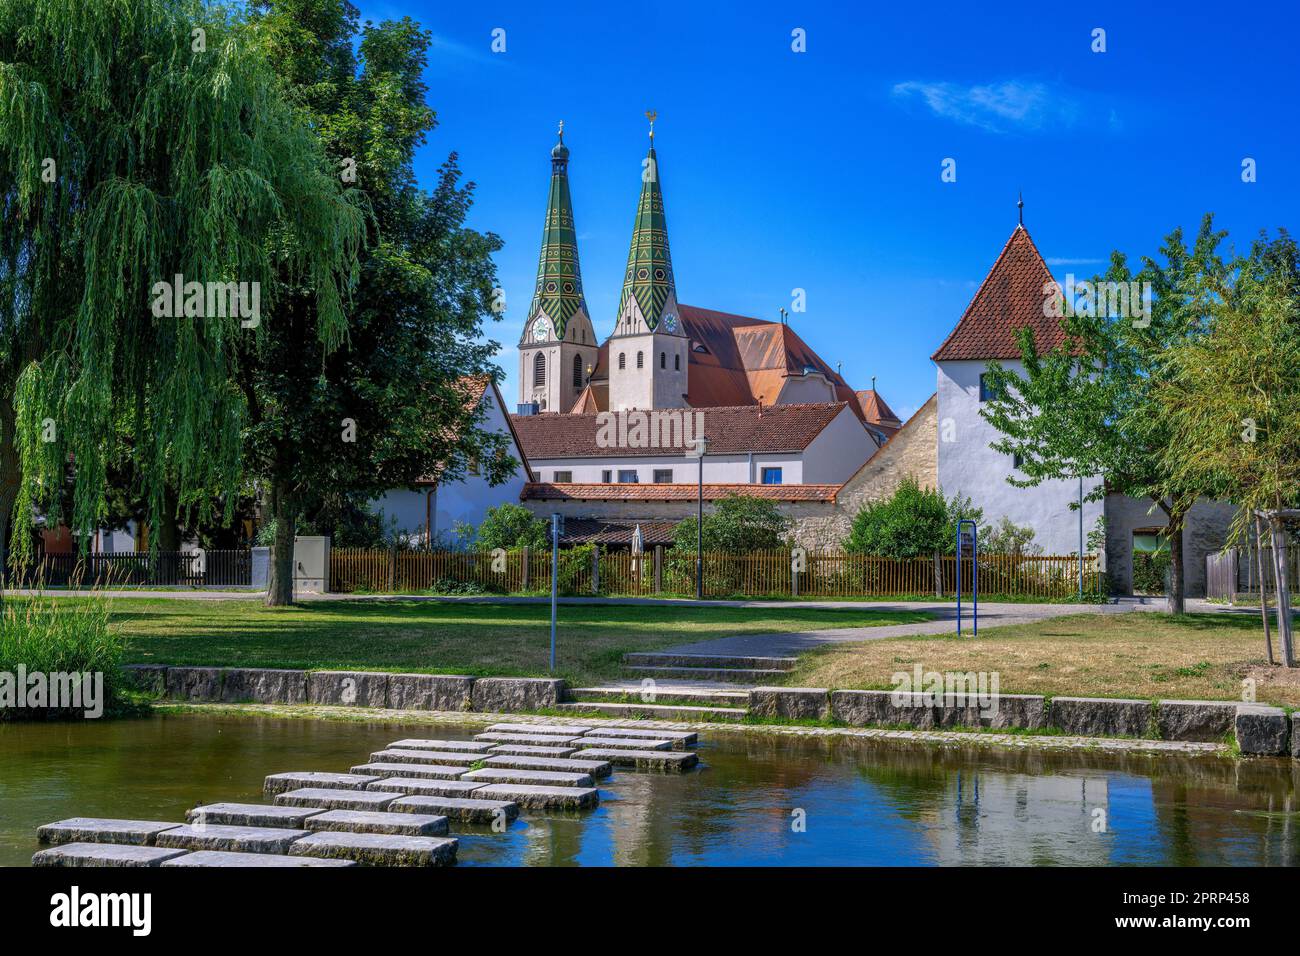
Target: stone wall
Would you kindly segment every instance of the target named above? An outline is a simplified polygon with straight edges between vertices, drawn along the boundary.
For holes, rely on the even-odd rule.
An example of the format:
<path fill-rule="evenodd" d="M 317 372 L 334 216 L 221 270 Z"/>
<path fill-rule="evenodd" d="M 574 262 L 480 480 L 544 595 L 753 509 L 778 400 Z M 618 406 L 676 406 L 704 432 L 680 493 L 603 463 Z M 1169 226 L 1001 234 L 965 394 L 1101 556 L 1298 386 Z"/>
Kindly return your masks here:
<path fill-rule="evenodd" d="M 1130 594 L 1133 590 L 1132 540 L 1135 528 L 1166 527 L 1168 516 L 1149 499 L 1135 499 L 1120 495 L 1108 495 L 1105 500 L 1106 530 L 1106 567 L 1115 593 Z M 1201 499 L 1191 510 L 1186 520 L 1184 532 L 1185 592 L 1187 597 L 1204 597 L 1206 593 L 1206 555 L 1223 549 L 1236 511 L 1233 505 Z"/>

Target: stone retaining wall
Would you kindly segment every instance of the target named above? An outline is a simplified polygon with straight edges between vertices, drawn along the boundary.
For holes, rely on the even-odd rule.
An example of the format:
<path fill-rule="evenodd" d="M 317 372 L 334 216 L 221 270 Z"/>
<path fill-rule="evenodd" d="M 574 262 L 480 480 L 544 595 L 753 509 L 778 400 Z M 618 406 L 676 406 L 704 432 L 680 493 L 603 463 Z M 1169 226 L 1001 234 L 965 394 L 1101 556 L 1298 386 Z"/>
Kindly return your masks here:
<path fill-rule="evenodd" d="M 1300 711 L 1288 716 L 1280 707 L 1219 701 L 1147 700 L 1000 694 L 983 710 L 969 698 L 964 700 L 882 690 L 830 690 L 822 688 L 759 687 L 749 691 L 749 711 L 756 716 L 792 719 L 830 720 L 849 726 L 894 726 L 930 729 L 965 726 L 996 729 L 1059 730 L 1074 736 L 1127 737 L 1215 743 L 1234 733 L 1243 755 L 1291 755 L 1300 759 Z"/>
<path fill-rule="evenodd" d="M 171 700 L 235 703 L 306 704 L 412 710 L 504 712 L 539 710 L 553 707 L 565 698 L 565 681 L 558 679 L 512 678 L 479 678 L 461 675 L 395 674 L 380 672 L 283 670 L 254 668 L 174 667 L 157 665 L 129 665 L 123 668 L 126 683 L 135 688 Z"/>

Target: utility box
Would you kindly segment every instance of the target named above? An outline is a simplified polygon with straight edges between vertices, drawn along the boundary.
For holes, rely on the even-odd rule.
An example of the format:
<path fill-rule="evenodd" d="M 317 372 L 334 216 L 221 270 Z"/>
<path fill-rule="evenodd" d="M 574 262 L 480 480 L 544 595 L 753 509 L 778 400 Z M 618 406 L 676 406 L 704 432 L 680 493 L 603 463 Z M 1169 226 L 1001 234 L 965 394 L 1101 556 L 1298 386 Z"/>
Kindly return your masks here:
<path fill-rule="evenodd" d="M 328 591 L 329 582 L 330 540 L 329 536 L 296 536 L 294 543 L 293 574 L 295 591 L 303 591 L 317 593 L 324 593 Z"/>

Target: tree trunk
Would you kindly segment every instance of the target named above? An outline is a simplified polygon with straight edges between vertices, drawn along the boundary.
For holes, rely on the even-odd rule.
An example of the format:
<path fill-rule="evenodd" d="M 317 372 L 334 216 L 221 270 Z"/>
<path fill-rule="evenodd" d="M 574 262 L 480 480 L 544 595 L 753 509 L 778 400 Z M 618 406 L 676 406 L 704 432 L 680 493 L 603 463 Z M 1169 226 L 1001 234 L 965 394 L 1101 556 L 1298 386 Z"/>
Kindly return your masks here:
<path fill-rule="evenodd" d="M 1259 576 L 1261 609 L 1267 652 L 1267 658 L 1270 665 L 1275 664 L 1268 612 L 1268 596 L 1267 573 L 1263 558 L 1262 545 L 1263 536 L 1261 520 L 1257 514 L 1255 518 L 1256 543 L 1256 560 Z"/>
<path fill-rule="evenodd" d="M 270 513 L 275 523 L 275 533 L 272 549 L 266 602 L 266 606 L 286 606 L 293 602 L 293 556 L 297 513 L 284 481 L 276 478 L 271 487 Z"/>
<path fill-rule="evenodd" d="M 1167 599 L 1167 609 L 1170 614 L 1181 615 L 1185 613 L 1185 566 L 1183 546 L 1185 511 L 1173 507 L 1169 512 L 1169 520 L 1167 530 L 1167 538 L 1170 546 L 1171 568 L 1171 577 Z"/>
<path fill-rule="evenodd" d="M 168 483 L 163 490 L 164 505 L 155 534 L 158 552 L 176 552 L 180 550 L 180 527 L 177 519 L 178 495 L 175 489 Z"/>
<path fill-rule="evenodd" d="M 0 602 L 2 602 L 5 588 L 8 584 L 9 556 L 9 536 L 14 505 L 17 497 L 21 475 L 15 439 L 15 424 L 12 403 L 6 399 L 0 399 Z"/>
<path fill-rule="evenodd" d="M 1292 620 L 1288 577 L 1286 537 L 1281 516 L 1275 513 L 1270 516 L 1270 524 L 1272 535 L 1274 572 L 1277 594 L 1277 620 L 1282 650 L 1283 662 L 1286 667 L 1294 667 Z"/>

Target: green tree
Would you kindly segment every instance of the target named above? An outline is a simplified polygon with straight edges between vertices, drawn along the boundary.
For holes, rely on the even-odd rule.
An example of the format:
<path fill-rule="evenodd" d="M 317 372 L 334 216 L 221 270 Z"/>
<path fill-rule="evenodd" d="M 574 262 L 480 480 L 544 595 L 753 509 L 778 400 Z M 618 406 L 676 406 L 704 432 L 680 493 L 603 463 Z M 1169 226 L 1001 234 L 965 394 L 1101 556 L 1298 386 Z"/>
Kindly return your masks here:
<path fill-rule="evenodd" d="M 1156 397 L 1169 426 L 1170 439 L 1163 456 L 1164 466 L 1183 482 L 1213 486 L 1240 507 L 1233 529 L 1235 539 L 1248 545 L 1257 518 L 1267 522 L 1271 535 L 1278 594 L 1278 629 L 1283 638 L 1284 664 L 1294 667 L 1287 573 L 1287 519 L 1300 517 L 1300 433 L 1300 258 L 1295 241 L 1284 231 L 1273 241 L 1264 235 L 1225 270 L 1201 270 L 1186 285 L 1190 307 L 1205 318 L 1200 333 L 1172 347 L 1167 357 L 1168 375 L 1159 382 Z"/>
<path fill-rule="evenodd" d="M 55 522 L 67 462 L 74 461 L 71 526 L 84 540 L 104 515 L 106 479 L 119 427 L 132 435 L 131 456 L 154 522 L 166 508 L 164 488 L 173 481 L 178 499 L 239 486 L 244 397 L 232 385 L 239 347 L 256 334 L 237 311 L 214 309 L 184 286 L 184 314 L 166 317 L 158 283 L 243 283 L 260 290 L 261 315 L 276 315 L 290 288 L 315 306 L 303 340 L 335 344 L 346 326 L 342 305 L 363 233 L 363 216 L 326 164 L 316 134 L 283 96 L 273 67 L 230 12 L 187 0 L 1 0 L 0 5 L 0 203 L 6 223 L 0 234 L 0 549 L 12 514 L 15 550 L 30 555 L 32 517 L 42 511 Z"/>
<path fill-rule="evenodd" d="M 790 523 L 773 500 L 740 494 L 730 494 L 716 501 L 713 511 L 705 512 L 702 529 L 703 550 L 708 551 L 740 552 L 778 549 L 785 545 Z M 697 522 L 693 515 L 674 526 L 674 548 L 681 552 L 695 552 L 697 543 Z"/>
<path fill-rule="evenodd" d="M 299 518 L 321 513 L 322 501 L 373 497 L 430 476 L 453 483 L 475 462 L 491 483 L 504 480 L 519 464 L 507 455 L 507 438 L 481 428 L 483 409 L 471 398 L 480 392 L 498 344 L 481 337 L 497 281 L 491 254 L 501 247 L 499 238 L 464 227 L 474 187 L 462 184 L 454 152 L 441 167 L 431 192 L 420 189 L 413 171 L 414 154 L 437 124 L 423 79 L 431 35 L 408 18 L 359 27 L 356 8 L 344 0 L 263 0 L 254 4 L 253 25 L 271 60 L 321 136 L 338 176 L 354 185 L 371 209 L 367 244 L 360 258 L 358 282 L 347 310 L 347 336 L 333 352 L 303 348 L 304 334 L 314 324 L 315 300 L 307 295 L 290 298 L 278 320 L 248 348 L 241 385 L 251 413 L 244 439 L 246 465 L 263 491 L 267 517 L 275 521 L 276 535 L 268 604 L 292 601 L 292 543 Z"/>
<path fill-rule="evenodd" d="M 498 506 L 489 508 L 477 531 L 476 544 L 481 548 L 489 550 L 499 548 L 510 550 L 525 547 L 538 550 L 549 549 L 549 531 L 548 522 L 536 516 L 525 507 L 510 502 Z"/>
<path fill-rule="evenodd" d="M 855 516 L 849 534 L 842 545 L 847 552 L 898 558 L 907 558 L 955 552 L 956 522 L 961 519 L 982 520 L 982 510 L 972 507 L 970 499 L 958 496 L 951 500 L 946 500 L 941 491 L 921 487 L 913 477 L 903 479 L 890 497 L 866 503 Z"/>
<path fill-rule="evenodd" d="M 1171 558 L 1170 612 L 1184 613 L 1185 577 L 1183 541 L 1186 516 L 1199 497 L 1213 494 L 1216 488 L 1198 476 L 1171 468 L 1165 455 L 1172 439 L 1171 422 L 1157 395 L 1172 374 L 1168 362 L 1170 349 L 1198 334 L 1204 322 L 1193 293 L 1201 276 L 1221 276 L 1226 269 L 1216 250 L 1225 234 L 1214 230 L 1212 216 L 1206 215 L 1191 249 L 1184 244 L 1181 228 L 1169 234 L 1160 252 L 1164 262 L 1145 257 L 1142 270 L 1134 276 L 1123 253 L 1113 252 L 1108 272 L 1093 283 L 1150 282 L 1149 314 L 1116 315 L 1114 310 L 1063 309 L 1064 342 L 1046 355 L 1038 355 L 1029 328 L 1017 333 L 1025 370 L 1022 375 L 993 361 L 987 369 L 994 394 L 980 413 L 1003 434 L 993 449 L 1020 457 L 1022 477 L 1008 476 L 1009 484 L 1030 488 L 1048 479 L 1104 477 L 1084 500 L 1101 500 L 1108 492 L 1149 499 L 1166 515 Z"/>

